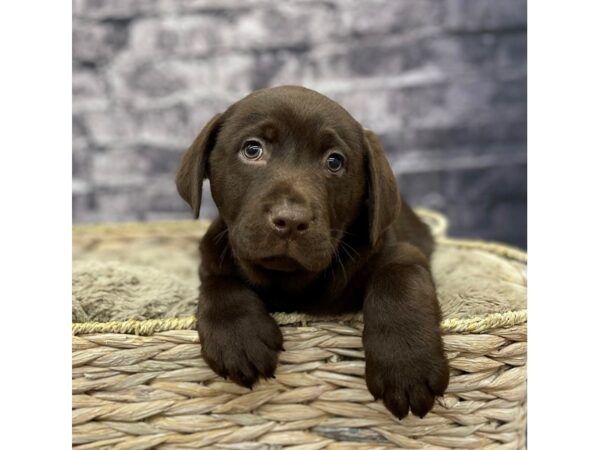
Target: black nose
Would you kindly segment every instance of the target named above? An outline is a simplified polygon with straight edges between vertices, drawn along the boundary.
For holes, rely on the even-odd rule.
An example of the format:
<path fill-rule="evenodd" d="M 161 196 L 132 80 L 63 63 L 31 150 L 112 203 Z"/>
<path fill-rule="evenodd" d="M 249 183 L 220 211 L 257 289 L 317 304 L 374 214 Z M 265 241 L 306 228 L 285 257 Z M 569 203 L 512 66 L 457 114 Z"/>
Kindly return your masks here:
<path fill-rule="evenodd" d="M 270 226 L 276 233 L 282 237 L 304 234 L 309 229 L 311 218 L 311 213 L 307 208 L 297 205 L 291 205 L 286 203 L 282 205 L 275 206 L 270 210 L 269 217 Z"/>

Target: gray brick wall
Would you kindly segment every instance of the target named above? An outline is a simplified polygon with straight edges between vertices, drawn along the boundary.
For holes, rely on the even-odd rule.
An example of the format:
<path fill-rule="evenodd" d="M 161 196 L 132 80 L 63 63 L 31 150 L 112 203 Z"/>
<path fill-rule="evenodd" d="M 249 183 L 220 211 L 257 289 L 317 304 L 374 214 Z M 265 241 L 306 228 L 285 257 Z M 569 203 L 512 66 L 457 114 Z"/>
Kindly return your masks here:
<path fill-rule="evenodd" d="M 452 235 L 494 239 L 526 247 L 526 0 L 295 0 L 291 1 L 259 0 L 73 0 L 73 213 L 75 222 L 169 219 L 191 217 L 188 209 L 175 191 L 173 176 L 180 155 L 210 116 L 256 88 L 285 84 L 302 84 L 336 99 L 360 121 L 381 135 L 403 193 L 416 205 L 435 208 L 449 215 Z M 207 194 L 202 216 L 214 215 L 214 205 Z"/>

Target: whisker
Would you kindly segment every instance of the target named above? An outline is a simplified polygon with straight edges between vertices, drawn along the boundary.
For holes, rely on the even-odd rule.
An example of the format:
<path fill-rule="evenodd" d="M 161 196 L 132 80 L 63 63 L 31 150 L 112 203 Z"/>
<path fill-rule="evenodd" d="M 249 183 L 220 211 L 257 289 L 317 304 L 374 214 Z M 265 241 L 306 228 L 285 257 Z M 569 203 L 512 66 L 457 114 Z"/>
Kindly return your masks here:
<path fill-rule="evenodd" d="M 217 244 L 218 244 L 223 237 L 224 237 L 228 230 L 226 227 L 225 229 L 217 234 L 213 239 L 216 245 Z"/>
<path fill-rule="evenodd" d="M 219 267 L 221 270 L 224 261 L 225 255 L 227 251 L 228 247 L 226 244 L 223 248 L 223 250 L 220 255 L 220 263 Z"/>
<path fill-rule="evenodd" d="M 330 273 L 331 277 L 334 278 L 335 274 L 333 263 L 331 263 L 328 268 L 328 273 Z M 335 256 L 335 252 L 336 250 L 334 245 L 330 242 L 328 242 L 328 244 L 334 256 Z"/>
<path fill-rule="evenodd" d="M 360 253 L 349 244 L 347 242 L 341 241 L 340 242 L 340 243 L 345 250 L 347 249 L 351 250 L 354 254 L 355 256 L 360 257 Z M 353 261 L 355 260 L 352 257 Z"/>
<path fill-rule="evenodd" d="M 331 231 L 342 233 L 342 235 L 350 236 L 353 237 L 357 237 L 357 235 L 353 233 L 351 233 L 345 230 L 337 229 L 333 229 L 332 227 Z"/>
<path fill-rule="evenodd" d="M 342 270 L 343 275 L 346 283 L 348 282 L 348 279 L 344 264 L 342 259 L 339 254 L 338 250 L 331 242 L 330 244 L 334 253 L 334 255 Z M 339 240 L 338 243 L 340 242 Z"/>
<path fill-rule="evenodd" d="M 360 256 L 360 255 L 357 250 L 352 247 L 352 245 L 344 241 L 340 241 L 340 245 L 344 248 L 352 251 L 356 256 Z"/>
<path fill-rule="evenodd" d="M 349 258 L 354 262 L 356 260 L 351 256 L 349 251 L 353 252 L 356 257 L 360 258 L 360 253 L 355 249 L 348 243 L 343 240 L 344 235 L 351 236 L 356 236 L 351 233 L 344 230 L 330 229 L 333 232 L 339 232 L 343 235 L 339 238 L 335 238 L 337 243 L 344 251 Z"/>
<path fill-rule="evenodd" d="M 354 257 L 350 254 L 344 245 L 340 245 L 342 246 L 340 247 L 350 259 L 354 262 L 356 262 L 355 261 Z"/>

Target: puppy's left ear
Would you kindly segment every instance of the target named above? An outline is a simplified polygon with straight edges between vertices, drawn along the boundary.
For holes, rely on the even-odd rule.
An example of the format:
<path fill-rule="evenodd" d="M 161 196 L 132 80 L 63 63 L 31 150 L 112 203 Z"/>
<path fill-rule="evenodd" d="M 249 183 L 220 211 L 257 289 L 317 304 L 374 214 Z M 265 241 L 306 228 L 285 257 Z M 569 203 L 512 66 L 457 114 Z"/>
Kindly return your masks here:
<path fill-rule="evenodd" d="M 181 197 L 190 205 L 193 210 L 195 217 L 198 218 L 200 209 L 202 192 L 202 183 L 206 175 L 206 164 L 210 151 L 214 145 L 216 134 L 220 125 L 221 114 L 217 114 L 206 124 L 192 144 L 183 155 L 180 161 L 176 177 L 176 183 L 177 189 Z"/>
<path fill-rule="evenodd" d="M 383 150 L 382 144 L 376 135 L 371 130 L 365 129 L 364 132 L 367 150 L 368 180 L 368 197 L 370 241 L 373 246 L 378 242 L 384 232 L 393 222 L 399 213 L 401 205 L 401 202 L 395 177 Z"/>

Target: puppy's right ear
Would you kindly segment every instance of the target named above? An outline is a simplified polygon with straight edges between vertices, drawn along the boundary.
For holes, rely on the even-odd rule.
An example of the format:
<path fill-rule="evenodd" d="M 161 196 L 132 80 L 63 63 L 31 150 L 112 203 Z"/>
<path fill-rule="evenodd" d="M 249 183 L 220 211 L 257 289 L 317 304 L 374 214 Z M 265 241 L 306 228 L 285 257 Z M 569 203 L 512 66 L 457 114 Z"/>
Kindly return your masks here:
<path fill-rule="evenodd" d="M 176 177 L 176 181 L 177 189 L 181 197 L 189 204 L 193 211 L 196 218 L 198 218 L 200 209 L 202 192 L 202 183 L 205 177 L 205 173 L 206 165 L 210 151 L 214 145 L 217 132 L 220 126 L 220 119 L 223 114 L 217 114 L 206 124 L 192 144 L 183 155 L 180 161 Z"/>

